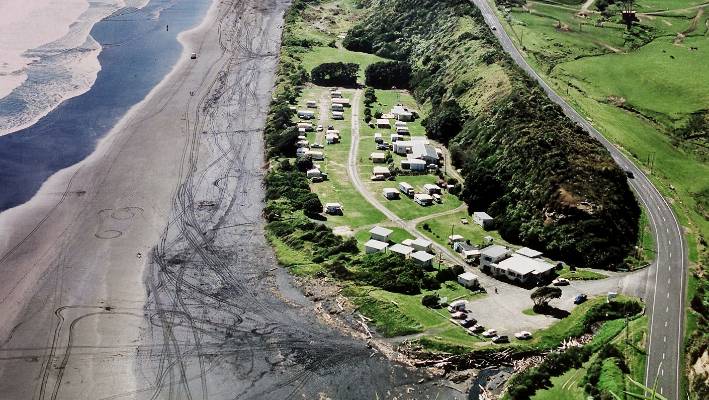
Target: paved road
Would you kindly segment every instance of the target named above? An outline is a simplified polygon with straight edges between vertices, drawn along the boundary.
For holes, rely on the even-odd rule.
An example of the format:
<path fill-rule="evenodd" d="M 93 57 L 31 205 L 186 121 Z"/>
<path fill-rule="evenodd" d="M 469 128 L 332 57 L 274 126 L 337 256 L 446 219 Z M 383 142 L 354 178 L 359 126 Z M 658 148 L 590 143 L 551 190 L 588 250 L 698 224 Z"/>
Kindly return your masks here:
<path fill-rule="evenodd" d="M 680 225 L 667 201 L 652 184 L 647 176 L 606 139 L 547 84 L 526 61 L 503 28 L 496 13 L 486 0 L 471 0 L 481 11 L 486 23 L 490 26 L 503 48 L 520 67 L 540 84 L 552 101 L 560 105 L 567 116 L 582 127 L 606 147 L 620 167 L 633 173 L 635 178 L 628 181 L 648 213 L 657 246 L 656 260 L 649 268 L 645 294 L 650 320 L 650 339 L 647 346 L 649 356 L 646 374 L 646 383 L 651 384 L 657 375 L 659 392 L 670 399 L 678 399 L 680 395 L 681 365 L 681 350 L 684 313 L 685 279 L 687 272 L 687 252 Z"/>

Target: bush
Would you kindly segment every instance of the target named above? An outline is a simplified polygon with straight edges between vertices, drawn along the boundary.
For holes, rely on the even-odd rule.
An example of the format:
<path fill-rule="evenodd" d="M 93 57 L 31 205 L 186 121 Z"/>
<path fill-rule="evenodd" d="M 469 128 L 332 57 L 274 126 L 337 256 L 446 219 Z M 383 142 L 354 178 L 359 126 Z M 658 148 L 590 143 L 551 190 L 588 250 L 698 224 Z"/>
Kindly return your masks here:
<path fill-rule="evenodd" d="M 421 122 L 425 129 L 428 136 L 433 139 L 446 143 L 452 138 L 458 135 L 462 128 L 464 120 L 464 111 L 456 101 L 448 101 L 433 108 L 428 117 Z"/>
<path fill-rule="evenodd" d="M 398 254 L 380 253 L 365 255 L 359 262 L 360 272 L 359 279 L 368 284 L 379 287 L 383 289 L 395 292 L 409 294 L 418 294 L 421 290 L 424 273 L 423 269 L 412 261 L 408 259 L 402 259 Z"/>
<path fill-rule="evenodd" d="M 426 294 L 428 295 L 424 295 L 421 301 L 422 305 L 423 305 L 430 308 L 436 308 L 439 306 L 440 298 L 437 294 Z"/>
<path fill-rule="evenodd" d="M 303 202 L 303 210 L 306 216 L 314 216 L 320 214 L 323 210 L 323 205 L 318 197 L 315 193 L 311 193 L 315 196 L 310 197 L 310 198 Z"/>
<path fill-rule="evenodd" d="M 348 63 L 337 62 L 333 63 L 324 63 L 317 66 L 311 71 L 312 82 L 318 85 L 329 86 L 342 86 L 351 87 L 356 85 L 357 81 L 357 74 L 359 69 L 359 65 L 355 63 Z"/>
<path fill-rule="evenodd" d="M 411 77 L 411 67 L 407 62 L 393 61 L 384 61 L 371 64 L 365 69 L 365 83 L 369 86 L 384 89 L 389 89 L 393 87 L 400 88 L 408 88 Z"/>

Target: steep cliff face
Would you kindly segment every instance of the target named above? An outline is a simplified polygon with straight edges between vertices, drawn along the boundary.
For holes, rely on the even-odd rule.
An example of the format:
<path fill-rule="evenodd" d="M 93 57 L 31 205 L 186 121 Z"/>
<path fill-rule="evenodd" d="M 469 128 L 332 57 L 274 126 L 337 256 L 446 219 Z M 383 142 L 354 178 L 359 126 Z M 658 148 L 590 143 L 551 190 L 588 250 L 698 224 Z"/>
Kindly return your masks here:
<path fill-rule="evenodd" d="M 431 107 L 430 118 L 450 118 L 451 103 L 464 110 L 458 131 L 430 132 L 448 143 L 456 161 L 463 169 L 466 180 L 463 196 L 472 211 L 486 210 L 497 219 L 501 234 L 508 240 L 542 249 L 548 254 L 579 266 L 610 268 L 620 265 L 636 243 L 640 210 L 622 171 L 614 162 L 602 145 L 566 118 L 559 107 L 550 101 L 541 89 L 509 60 L 483 22 L 476 8 L 465 0 L 381 0 L 370 3 L 370 16 L 351 30 L 343 44 L 350 49 L 376 53 L 382 56 L 410 62 L 413 70 L 411 86 L 418 101 Z M 451 127 L 457 124 L 438 124 Z"/>

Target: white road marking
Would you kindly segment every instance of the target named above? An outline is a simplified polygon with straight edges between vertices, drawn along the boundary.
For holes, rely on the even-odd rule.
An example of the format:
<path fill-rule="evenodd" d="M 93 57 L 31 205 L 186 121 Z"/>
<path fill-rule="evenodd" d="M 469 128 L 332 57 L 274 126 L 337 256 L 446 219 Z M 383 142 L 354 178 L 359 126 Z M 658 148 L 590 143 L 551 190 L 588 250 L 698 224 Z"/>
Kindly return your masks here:
<path fill-rule="evenodd" d="M 663 338 L 663 342 L 667 343 L 666 342 L 667 338 L 665 335 Z"/>
<path fill-rule="evenodd" d="M 671 240 L 668 240 L 668 245 L 671 245 Z"/>
<path fill-rule="evenodd" d="M 669 300 L 670 294 L 668 291 L 666 296 Z"/>
<path fill-rule="evenodd" d="M 666 232 L 669 233 L 669 229 L 670 228 L 666 227 Z"/>
<path fill-rule="evenodd" d="M 662 369 L 661 372 L 661 376 L 664 376 L 664 369 Z"/>
<path fill-rule="evenodd" d="M 668 325 L 668 321 L 665 321 L 665 322 L 664 326 L 667 327 Z M 665 338 L 666 340 L 666 337 Z"/>
<path fill-rule="evenodd" d="M 666 306 L 666 312 L 669 312 L 669 306 Z"/>

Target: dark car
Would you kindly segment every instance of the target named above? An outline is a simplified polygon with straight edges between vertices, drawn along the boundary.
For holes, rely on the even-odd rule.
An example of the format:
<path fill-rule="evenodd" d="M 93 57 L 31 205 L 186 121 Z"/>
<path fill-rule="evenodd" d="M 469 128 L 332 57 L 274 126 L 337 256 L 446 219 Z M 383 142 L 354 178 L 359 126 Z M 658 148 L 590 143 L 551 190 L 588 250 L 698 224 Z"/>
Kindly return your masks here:
<path fill-rule="evenodd" d="M 585 294 L 580 294 L 576 296 L 574 300 L 574 304 L 578 304 L 576 305 L 583 303 L 587 300 L 587 295 Z"/>
<path fill-rule="evenodd" d="M 509 343 L 509 339 L 508 336 L 504 335 L 500 336 L 497 336 L 492 339 L 492 342 L 497 344 L 504 343 Z"/>
<path fill-rule="evenodd" d="M 472 326 L 476 325 L 477 321 L 476 319 L 469 317 L 468 318 L 462 321 L 461 320 L 461 325 L 466 328 L 472 327 Z"/>
<path fill-rule="evenodd" d="M 630 179 L 633 179 L 634 178 L 634 174 L 633 172 L 629 170 L 625 170 L 625 172 L 626 176 Z"/>
<path fill-rule="evenodd" d="M 390 148 L 388 143 L 384 142 L 385 143 L 378 143 L 377 146 L 377 150 L 388 150 Z"/>

